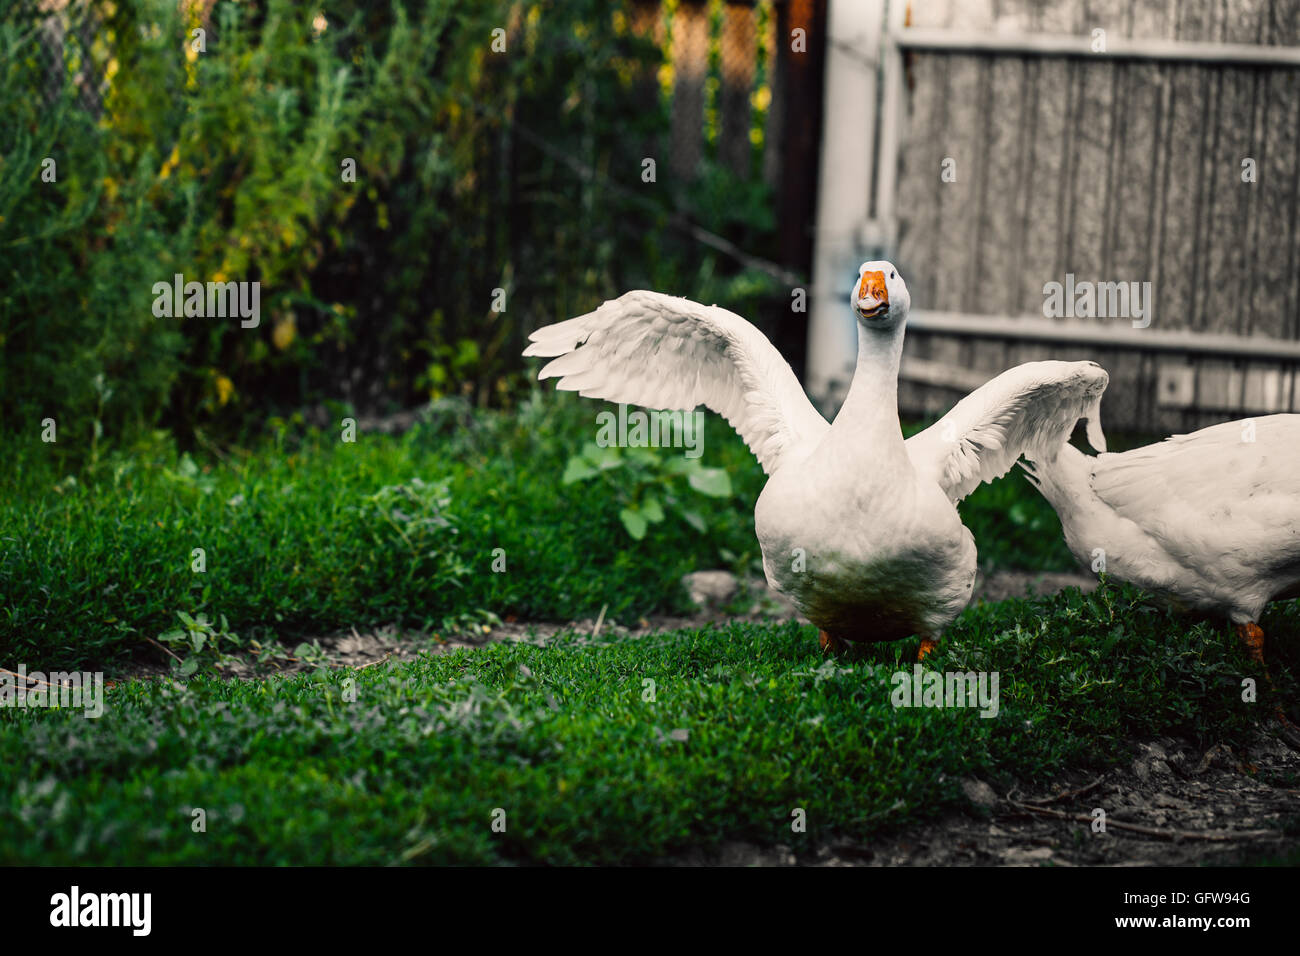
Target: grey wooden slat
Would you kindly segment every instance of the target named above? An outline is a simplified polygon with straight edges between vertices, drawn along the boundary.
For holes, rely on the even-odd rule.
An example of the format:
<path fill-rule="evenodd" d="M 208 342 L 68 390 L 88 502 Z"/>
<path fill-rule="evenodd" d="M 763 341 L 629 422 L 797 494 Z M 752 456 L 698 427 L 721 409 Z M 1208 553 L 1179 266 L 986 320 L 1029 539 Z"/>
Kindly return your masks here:
<path fill-rule="evenodd" d="M 983 65 L 978 57 L 952 56 L 949 61 L 947 122 L 940 135 L 944 156 L 955 160 L 956 182 L 940 182 L 936 173 L 936 186 L 940 193 L 941 223 L 939 233 L 938 254 L 932 266 L 935 272 L 935 305 L 943 309 L 962 309 L 967 296 L 968 263 L 976 226 L 978 189 L 981 175 L 980 152 L 982 119 L 978 107 L 979 76 Z"/>
<path fill-rule="evenodd" d="M 1241 251 L 1245 267 L 1239 279 L 1241 291 L 1240 301 L 1237 311 L 1239 333 L 1248 333 L 1255 328 L 1258 317 L 1255 312 L 1254 290 L 1258 287 L 1260 268 L 1258 251 L 1259 247 L 1260 212 L 1259 191 L 1255 186 L 1242 183 L 1240 188 L 1241 202 L 1241 213 L 1246 240 Z M 1264 153 L 1264 138 L 1266 127 L 1268 70 L 1252 70 L 1247 72 L 1246 78 L 1251 86 L 1251 114 L 1246 148 L 1262 154 L 1256 157 L 1257 163 Z M 1242 0 L 1251 12 L 1245 21 L 1250 24 L 1251 30 L 1234 33 L 1230 27 L 1228 37 L 1243 39 L 1258 44 L 1264 43 L 1271 31 L 1268 21 L 1271 13 L 1272 0 Z M 1237 178 L 1241 183 L 1241 171 L 1238 165 Z"/>
<path fill-rule="evenodd" d="M 976 300 L 975 311 L 1018 315 L 1023 309 L 1018 297 L 1019 283 L 1011 281 L 1019 268 L 1022 193 L 1026 154 L 1022 131 L 1025 115 L 1025 69 L 1021 60 L 1000 57 L 984 65 L 986 92 L 984 135 L 985 140 L 979 227 L 970 286 Z"/>
<path fill-rule="evenodd" d="M 1164 154 L 1160 141 L 1166 95 L 1161 67 L 1147 64 L 1127 66 L 1116 122 L 1120 127 L 1113 187 L 1114 201 L 1110 226 L 1111 231 L 1106 268 L 1108 279 L 1151 280 L 1153 263 L 1152 234 L 1161 183 L 1158 174 Z"/>
<path fill-rule="evenodd" d="M 1033 73 L 1033 136 L 1026 189 L 1026 216 L 1024 228 L 1024 269 L 1022 279 L 1022 301 L 1039 303 L 1034 311 L 1041 312 L 1043 283 L 1063 280 L 1064 272 L 1058 253 L 1063 222 L 1061 218 L 1061 198 L 1065 182 L 1067 131 L 1067 104 L 1070 93 L 1068 67 L 1062 62 L 1038 61 L 1030 66 Z"/>
<path fill-rule="evenodd" d="M 1197 327 L 1208 331 L 1250 333 L 1242 318 L 1249 308 L 1249 282 L 1247 201 L 1251 187 L 1241 181 L 1241 160 L 1255 152 L 1251 143 L 1255 96 L 1254 78 L 1240 70 L 1221 70 L 1214 78 L 1215 95 L 1209 105 L 1207 116 L 1224 118 L 1222 122 L 1213 123 L 1204 165 L 1202 239 L 1195 261 L 1188 264 L 1202 281 L 1195 291 L 1197 306 Z"/>
<path fill-rule="evenodd" d="M 1156 352 L 1232 356 L 1242 359 L 1262 359 L 1300 361 L 1300 342 L 1231 334 L 1149 328 L 1135 328 L 1126 320 L 1104 320 L 1080 318 L 1057 321 L 1033 316 L 1011 317 L 970 313 L 922 310 L 913 307 L 911 320 L 912 326 L 930 332 L 962 337 L 1024 338 L 1068 344 L 1077 343 L 1083 347 L 1114 346 Z"/>
<path fill-rule="evenodd" d="M 1156 321 L 1161 329 L 1189 328 L 1194 307 L 1193 296 L 1197 282 L 1192 266 L 1196 260 L 1196 220 L 1200 190 L 1202 142 L 1205 134 L 1205 98 L 1208 93 L 1209 74 L 1189 68 L 1171 68 L 1170 121 L 1167 146 L 1168 161 L 1165 174 L 1165 196 L 1161 234 L 1159 283 L 1156 289 L 1157 316 Z"/>
<path fill-rule="evenodd" d="M 1291 296 L 1294 268 L 1291 252 L 1296 243 L 1296 217 L 1300 199 L 1296 181 L 1300 173 L 1300 76 L 1294 71 L 1276 70 L 1263 74 L 1263 114 L 1254 139 L 1258 146 L 1258 183 L 1248 187 L 1256 193 L 1255 220 L 1257 239 L 1253 244 L 1256 277 L 1251 291 L 1252 326 L 1262 334 L 1295 339 L 1297 332 L 1292 319 L 1297 305 Z M 1274 0 L 1270 10 L 1267 38 L 1272 42 L 1300 44 L 1300 0 Z"/>
<path fill-rule="evenodd" d="M 1217 41 L 1182 41 L 1174 42 L 1117 37 L 1102 49 L 1094 47 L 1091 34 L 1047 33 L 1016 36 L 991 32 L 971 32 L 943 29 L 918 30 L 904 33 L 899 42 L 902 48 L 915 51 L 969 53 L 1115 61 L 1134 60 L 1195 63 L 1200 65 L 1264 67 L 1300 65 L 1300 51 L 1291 48 L 1250 43 L 1225 43 Z"/>
<path fill-rule="evenodd" d="M 1176 322 L 1179 327 L 1198 329 L 1203 307 L 1202 290 L 1205 281 L 1196 266 L 1202 261 L 1207 178 L 1214 172 L 1206 157 L 1216 132 L 1215 124 L 1204 122 L 1217 96 L 1219 85 L 1216 71 L 1190 67 L 1175 74 L 1175 82 L 1186 81 L 1186 87 L 1177 87 L 1176 103 L 1191 112 L 1194 130 L 1183 145 L 1191 162 L 1186 171 L 1188 192 L 1180 225 L 1188 243 L 1164 273 L 1165 280 L 1177 276 L 1177 282 L 1162 282 L 1182 295 L 1181 309 L 1164 312 L 1161 319 L 1166 329 Z M 1179 40 L 1204 41 L 1219 39 L 1217 20 L 1221 19 L 1222 4 L 1179 4 Z M 1194 404 L 1183 418 L 1188 428 L 1198 427 L 1200 418 L 1195 403 L 1217 399 L 1223 374 L 1200 355 L 1194 358 Z"/>
<path fill-rule="evenodd" d="M 951 93 L 952 57 L 934 58 L 939 64 L 939 75 L 942 79 L 937 88 L 941 91 L 937 114 L 938 122 L 932 130 L 932 141 L 937 162 L 927 171 L 923 171 L 921 181 L 934 190 L 930 203 L 932 209 L 931 227 L 932 252 L 928 262 L 928 281 L 923 301 L 933 304 L 940 302 L 941 248 L 944 237 L 944 206 L 948 193 L 942 180 L 943 172 L 941 166 L 948 160 L 957 161 L 950 155 L 951 149 L 945 135 L 948 129 L 952 98 Z"/>
<path fill-rule="evenodd" d="M 1005 187 L 990 162 L 997 116 L 993 106 L 993 78 L 997 61 L 985 60 L 977 64 L 977 78 L 975 91 L 976 115 L 982 118 L 976 129 L 973 156 L 974 187 L 973 214 L 968 228 L 969 242 L 962 297 L 976 311 L 993 312 L 1002 310 L 993 297 L 1005 291 L 1001 278 L 984 272 L 986 254 L 998 240 L 989 234 L 990 193 Z"/>
<path fill-rule="evenodd" d="M 1013 315 L 1041 309 L 1041 289 L 1026 290 L 1023 280 L 1029 200 L 1028 182 L 1032 167 L 1037 103 L 1034 87 L 1037 65 L 1025 58 L 999 58 L 994 91 L 1001 111 L 1005 112 L 1013 126 L 1009 129 L 1000 127 L 990 149 L 990 174 L 1002 181 L 994 193 L 999 208 L 991 214 L 992 227 L 999 236 L 1005 227 L 1009 232 L 1005 257 L 993 260 L 1006 262 L 1003 278 L 1006 289 L 1006 313 Z M 1027 0 L 999 0 L 994 12 L 997 31 L 1031 32 L 1036 26 L 1036 6 Z M 1008 359 L 1013 364 L 1020 364 L 1013 348 Z M 1014 162 L 1007 162 L 1007 149 L 1013 150 Z M 1015 64 L 1010 70 L 1003 66 L 1006 61 Z"/>
<path fill-rule="evenodd" d="M 947 58 L 917 55 L 909 70 L 914 86 L 909 95 L 910 108 L 905 139 L 901 148 L 897 207 L 900 211 L 898 265 L 907 281 L 916 305 L 923 306 L 933 302 L 934 275 L 932 267 L 939 237 L 941 191 L 940 166 L 943 155 L 943 142 L 939 133 L 945 123 Z"/>
<path fill-rule="evenodd" d="M 1247 240 L 1241 252 L 1246 266 L 1241 279 L 1241 297 L 1238 309 L 1238 333 L 1249 333 L 1259 328 L 1260 318 L 1256 306 L 1256 294 L 1261 278 L 1260 245 L 1263 212 L 1258 182 L 1251 184 L 1243 183 L 1240 164 L 1236 171 L 1242 199 L 1241 208 Z M 1269 73 L 1264 71 L 1253 71 L 1248 77 L 1252 87 L 1252 113 L 1249 136 L 1246 145 L 1247 154 L 1255 160 L 1257 176 L 1259 166 L 1267 160 L 1267 130 L 1269 99 Z M 1277 328 L 1272 328 L 1267 334 L 1277 336 Z"/>
<path fill-rule="evenodd" d="M 1097 281 L 1128 281 L 1142 278 L 1130 263 L 1119 267 L 1117 251 L 1119 220 L 1131 217 L 1144 219 L 1145 203 L 1123 204 L 1125 157 L 1132 158 L 1134 142 L 1141 149 L 1144 132 L 1151 129 L 1152 115 L 1133 109 L 1135 78 L 1147 78 L 1157 68 L 1142 62 L 1095 60 L 1080 64 L 1083 70 L 1083 97 L 1081 119 L 1085 133 L 1078 143 L 1082 154 L 1074 175 L 1075 227 L 1069 266 L 1081 278 Z M 1110 376 L 1102 418 L 1128 428 L 1138 419 L 1141 389 L 1140 356 L 1120 350 L 1102 351 L 1090 347 L 1082 352 L 1083 357 L 1103 362 Z M 1088 0 L 1084 32 L 1090 35 L 1093 28 L 1104 29 L 1108 46 L 1132 32 L 1133 16 L 1131 0 Z"/>
<path fill-rule="evenodd" d="M 1110 381 L 1103 399 L 1102 418 L 1103 426 L 1130 429 L 1143 427 L 1143 400 L 1145 379 L 1143 373 L 1143 354 L 1130 350 L 1090 350 L 1084 357 L 1100 363 L 1110 375 Z"/>
<path fill-rule="evenodd" d="M 1070 208 L 1063 261 L 1065 271 L 1074 273 L 1078 278 L 1096 281 L 1115 278 L 1104 274 L 1103 253 L 1107 196 L 1112 186 L 1109 175 L 1115 137 L 1111 107 L 1115 91 L 1116 66 L 1104 63 L 1082 62 L 1074 65 L 1079 98 L 1072 139 L 1073 155 L 1070 165 Z"/>

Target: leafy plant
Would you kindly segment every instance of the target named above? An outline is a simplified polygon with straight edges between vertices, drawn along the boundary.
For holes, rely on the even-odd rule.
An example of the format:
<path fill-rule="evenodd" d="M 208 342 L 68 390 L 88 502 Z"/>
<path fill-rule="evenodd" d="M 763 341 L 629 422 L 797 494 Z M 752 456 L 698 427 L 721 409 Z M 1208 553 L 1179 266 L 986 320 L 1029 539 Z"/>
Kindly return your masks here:
<path fill-rule="evenodd" d="M 564 484 L 600 479 L 620 504 L 619 517 L 624 528 L 634 540 L 643 540 L 650 525 L 660 524 L 671 514 L 703 534 L 707 526 L 701 510 L 702 504 L 690 491 L 707 498 L 728 498 L 733 493 L 730 479 L 725 469 L 703 466 L 698 458 L 661 454 L 652 449 L 635 447 L 624 449 L 614 445 L 601 446 L 594 442 L 586 442 L 581 451 L 569 459 L 562 478 Z"/>
<path fill-rule="evenodd" d="M 221 614 L 217 620 L 210 620 L 205 612 L 193 616 L 183 611 L 176 611 L 183 627 L 172 629 L 158 635 L 157 640 L 171 651 L 173 673 L 180 677 L 190 677 L 204 664 L 219 667 L 230 661 L 232 653 L 241 649 L 242 643 L 238 636 L 230 631 L 226 616 Z M 185 651 L 185 657 L 178 656 L 177 651 Z"/>
<path fill-rule="evenodd" d="M 364 498 L 364 513 L 374 519 L 378 525 L 395 534 L 411 552 L 413 559 L 418 559 L 422 556 L 436 556 L 438 547 L 442 545 L 443 534 L 456 535 L 457 530 L 447 509 L 451 502 L 447 482 L 432 484 L 414 476 L 408 482 L 386 486 Z"/>

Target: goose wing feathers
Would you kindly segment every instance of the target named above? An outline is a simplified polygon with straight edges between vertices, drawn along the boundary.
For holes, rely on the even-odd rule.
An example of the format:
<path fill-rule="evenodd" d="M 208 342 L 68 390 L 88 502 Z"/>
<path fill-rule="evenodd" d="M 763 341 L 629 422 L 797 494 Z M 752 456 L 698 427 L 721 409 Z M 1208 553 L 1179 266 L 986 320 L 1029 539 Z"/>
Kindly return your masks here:
<path fill-rule="evenodd" d="M 1264 495 L 1277 495 L 1300 501 L 1300 415 L 1277 415 L 1218 424 L 1191 434 L 1181 434 L 1124 454 L 1100 456 L 1092 464 L 1092 486 L 1097 496 L 1123 516 L 1142 520 L 1173 502 L 1202 510 L 1222 502 L 1247 508 L 1251 499 Z"/>
<path fill-rule="evenodd" d="M 795 449 L 810 447 L 829 431 L 829 425 L 810 403 L 788 363 L 762 333 L 745 319 L 725 309 L 640 289 L 606 302 L 594 311 L 535 331 L 524 355 L 553 358 L 539 373 L 539 379 L 558 377 L 557 388 L 579 392 L 583 396 L 659 409 L 690 410 L 701 404 L 720 414 L 736 429 L 769 475 L 775 472 Z"/>
<path fill-rule="evenodd" d="M 1099 402 L 1108 382 L 1108 374 L 1094 362 L 1041 361 L 1024 364 L 1004 372 L 963 398 L 951 411 L 931 427 L 907 440 L 906 447 L 916 470 L 939 484 L 954 503 L 962 499 L 980 484 L 1006 474 L 1023 453 L 1032 458 L 1052 457 L 1067 440 L 1080 417 L 1088 418 L 1087 437 L 1095 449 L 1105 451 L 1105 441 L 1099 418 Z"/>

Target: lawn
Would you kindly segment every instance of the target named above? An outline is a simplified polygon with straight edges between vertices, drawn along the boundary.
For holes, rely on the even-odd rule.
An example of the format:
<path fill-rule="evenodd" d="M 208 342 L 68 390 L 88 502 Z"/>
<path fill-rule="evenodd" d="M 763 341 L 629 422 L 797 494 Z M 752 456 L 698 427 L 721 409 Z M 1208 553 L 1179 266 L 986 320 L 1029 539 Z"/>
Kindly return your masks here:
<path fill-rule="evenodd" d="M 262 681 L 126 681 L 109 690 L 105 716 L 93 721 L 67 710 L 10 710 L 0 724 L 0 761 L 10 770 L 0 811 L 5 833 L 0 863 L 581 863 L 647 861 L 732 838 L 807 847 L 830 838 L 862 839 L 933 816 L 962 802 L 960 780 L 975 775 L 1000 784 L 1049 776 L 1063 766 L 1108 766 L 1123 758 L 1129 735 L 1171 733 L 1205 742 L 1246 733 L 1260 705 L 1242 704 L 1238 684 L 1249 666 L 1221 629 L 1185 625 L 1151 608 L 1129 589 L 1107 587 L 1087 598 L 1077 593 L 970 608 L 955 624 L 931 668 L 999 672 L 999 715 L 985 720 L 974 709 L 894 708 L 891 674 L 913 668 L 902 647 L 878 647 L 852 662 L 823 659 L 810 628 L 740 624 L 597 642 L 570 633 L 544 646 L 518 642 L 356 671 L 327 671 Z M 1300 617 L 1288 608 L 1268 622 L 1295 666 Z M 805 811 L 806 833 L 792 832 L 795 809 Z"/>
<path fill-rule="evenodd" d="M 1128 586 L 971 606 L 949 630 L 927 670 L 998 673 L 999 711 L 893 706 L 894 674 L 912 671 L 912 643 L 870 647 L 849 661 L 823 658 L 811 627 L 743 622 L 638 636 L 575 633 L 375 665 L 236 681 L 217 676 L 223 655 L 265 654 L 268 668 L 297 641 L 325 629 L 400 622 L 436 635 L 504 618 L 565 621 L 606 611 L 612 620 L 686 609 L 680 574 L 706 566 L 756 572 L 751 510 L 763 476 L 736 437 L 711 420 L 703 458 L 686 468 L 679 453 L 588 449 L 598 408 L 564 398 L 538 398 L 513 416 L 442 405 L 402 436 L 363 433 L 354 444 L 286 422 L 253 448 L 179 452 L 164 440 L 100 460 L 71 479 L 39 443 L 18 446 L 0 519 L 0 667 L 118 672 L 141 660 L 162 661 L 161 644 L 181 659 L 172 678 L 114 681 L 98 720 L 69 709 L 1 707 L 0 863 L 591 863 L 650 861 L 729 839 L 810 847 L 829 839 L 865 840 L 964 804 L 960 781 L 975 775 L 1001 786 L 1124 761 L 1130 738 L 1168 733 L 1206 744 L 1248 734 L 1272 701 L 1242 702 L 1242 676 L 1260 677 L 1224 626 L 1174 617 Z M 988 565 L 1057 570 L 1072 566 L 1050 508 L 1017 475 L 979 490 L 962 509 Z M 1265 619 L 1275 680 L 1290 701 L 1300 667 L 1300 605 L 1276 604 Z M 807 831 L 790 829 L 801 808 Z"/>

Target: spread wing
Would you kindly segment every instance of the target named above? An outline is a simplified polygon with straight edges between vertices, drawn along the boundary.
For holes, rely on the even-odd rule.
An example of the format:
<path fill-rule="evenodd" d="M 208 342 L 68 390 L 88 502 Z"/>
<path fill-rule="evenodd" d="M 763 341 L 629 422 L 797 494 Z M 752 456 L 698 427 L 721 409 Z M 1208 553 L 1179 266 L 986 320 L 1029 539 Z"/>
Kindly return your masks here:
<path fill-rule="evenodd" d="M 1033 458 L 1052 458 L 1068 440 L 1079 418 L 1086 418 L 1088 440 L 1096 450 L 1105 451 L 1105 440 L 1100 425 L 1099 402 L 1108 382 L 1108 374 L 1094 362 L 1041 361 L 1023 364 L 1001 374 L 962 399 L 950 412 L 931 427 L 909 439 L 906 444 L 915 469 L 939 483 L 954 503 L 962 499 L 981 484 L 1006 474 L 1023 453 Z"/>
<path fill-rule="evenodd" d="M 769 475 L 773 473 L 795 452 L 810 449 L 829 429 L 829 425 L 810 403 L 788 363 L 761 332 L 740 316 L 721 308 L 649 291 L 633 291 L 606 302 L 594 311 L 532 332 L 525 356 L 554 357 L 539 373 L 539 379 L 558 377 L 557 387 L 590 397 L 660 409 L 689 410 L 701 404 L 720 414 L 736 429 Z"/>

